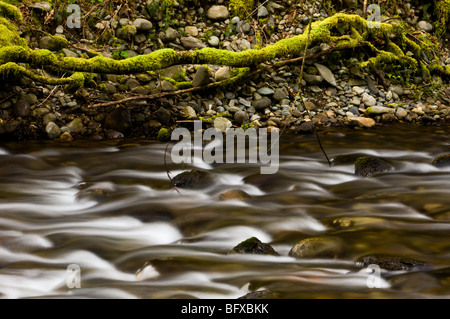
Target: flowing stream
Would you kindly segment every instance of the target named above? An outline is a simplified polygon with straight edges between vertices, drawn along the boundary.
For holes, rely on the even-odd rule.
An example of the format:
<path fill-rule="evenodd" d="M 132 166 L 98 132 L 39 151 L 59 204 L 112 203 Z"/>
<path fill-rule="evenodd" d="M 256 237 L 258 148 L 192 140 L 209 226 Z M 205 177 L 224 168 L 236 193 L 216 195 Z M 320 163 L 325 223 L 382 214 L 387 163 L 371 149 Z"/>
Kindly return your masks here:
<path fill-rule="evenodd" d="M 171 189 L 164 161 L 166 144 L 147 141 L 80 141 L 69 144 L 54 142 L 28 142 L 4 143 L 0 147 L 0 297 L 8 298 L 238 298 L 253 290 L 271 290 L 281 298 L 450 298 L 450 168 L 437 168 L 430 164 L 436 156 L 450 152 L 450 127 L 387 126 L 369 130 L 331 128 L 320 133 L 322 145 L 331 159 L 344 159 L 329 166 L 314 135 L 280 135 L 280 168 L 275 175 L 260 175 L 260 166 L 253 164 L 175 164 L 166 156 L 171 177 L 195 167 L 212 172 L 215 182 L 205 189 Z M 375 253 L 405 256 L 426 262 L 432 269 L 424 271 L 382 271 L 377 287 L 371 289 L 368 284 L 369 271 L 355 264 L 357 257 Z M 341 243 L 343 253 L 334 258 L 294 258 L 288 254 L 293 245 L 303 238 L 331 236 Z M 364 178 L 355 176 L 352 161 L 339 156 L 359 153 L 380 156 L 394 163 L 395 170 Z M 270 243 L 280 256 L 246 254 L 226 254 L 235 246 L 249 237 L 256 237 L 264 243 Z M 251 196 L 246 200 L 221 200 L 219 196 L 228 190 L 242 190 Z"/>

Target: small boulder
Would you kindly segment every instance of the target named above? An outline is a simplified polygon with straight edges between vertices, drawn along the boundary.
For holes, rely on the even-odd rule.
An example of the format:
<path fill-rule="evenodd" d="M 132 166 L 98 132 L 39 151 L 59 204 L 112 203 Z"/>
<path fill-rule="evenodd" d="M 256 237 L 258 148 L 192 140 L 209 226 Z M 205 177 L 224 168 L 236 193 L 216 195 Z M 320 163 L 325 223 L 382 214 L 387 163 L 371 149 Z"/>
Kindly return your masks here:
<path fill-rule="evenodd" d="M 355 175 L 359 176 L 364 177 L 372 176 L 374 174 L 384 172 L 393 169 L 393 166 L 385 159 L 373 156 L 363 156 L 356 159 L 354 164 L 355 170 Z"/>
<path fill-rule="evenodd" d="M 399 256 L 381 255 L 368 255 L 360 257 L 356 260 L 356 264 L 361 267 L 366 267 L 372 264 L 376 264 L 381 268 L 389 271 L 412 270 L 423 270 L 431 268 L 428 264 L 424 262 L 404 257 Z"/>
<path fill-rule="evenodd" d="M 450 166 L 450 154 L 444 154 L 437 157 L 433 160 L 432 165 L 436 167 L 445 167 Z"/>
<path fill-rule="evenodd" d="M 213 184 L 214 180 L 210 173 L 206 171 L 196 169 L 192 169 L 194 170 L 184 172 L 177 175 L 172 179 L 171 185 L 172 187 L 192 189 L 203 188 L 207 187 Z"/>
<path fill-rule="evenodd" d="M 235 246 L 229 253 L 230 254 L 254 254 L 269 255 L 273 255 L 278 256 L 279 254 L 274 250 L 270 244 L 262 243 L 259 239 L 255 237 L 251 237 Z"/>
<path fill-rule="evenodd" d="M 289 252 L 289 256 L 300 258 L 334 258 L 338 256 L 342 251 L 342 244 L 340 240 L 336 238 L 318 237 L 314 237 L 312 238 L 308 238 L 301 240 L 295 244 Z"/>

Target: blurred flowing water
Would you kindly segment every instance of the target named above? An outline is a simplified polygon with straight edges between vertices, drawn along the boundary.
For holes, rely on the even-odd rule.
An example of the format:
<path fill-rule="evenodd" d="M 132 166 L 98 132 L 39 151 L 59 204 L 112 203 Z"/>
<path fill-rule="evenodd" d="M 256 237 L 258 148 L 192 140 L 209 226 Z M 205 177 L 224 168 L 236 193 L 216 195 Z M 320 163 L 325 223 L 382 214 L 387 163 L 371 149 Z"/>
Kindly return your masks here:
<path fill-rule="evenodd" d="M 0 146 L 0 297 L 5 298 L 238 298 L 255 289 L 269 289 L 283 298 L 450 298 L 450 168 L 437 168 L 430 164 L 436 156 L 450 152 L 450 127 L 388 126 L 371 130 L 329 129 L 320 133 L 322 144 L 330 158 L 337 159 L 340 155 L 363 154 L 380 156 L 394 162 L 395 170 L 364 178 L 355 176 L 352 161 L 335 162 L 330 168 L 313 135 L 280 135 L 280 169 L 275 175 L 260 175 L 260 166 L 253 164 L 200 164 L 196 166 L 211 172 L 216 181 L 207 188 L 174 190 L 170 185 L 164 161 L 166 144 L 147 141 L 82 141 L 66 144 L 55 142 L 29 142 L 7 143 Z M 379 288 L 368 288 L 368 272 L 354 263 L 358 257 L 374 253 L 406 256 L 427 262 L 433 269 L 419 272 L 383 272 Z M 342 241 L 343 254 L 335 258 L 298 259 L 287 255 L 292 246 L 302 238 L 332 236 Z M 226 253 L 248 237 L 256 237 L 265 243 L 270 243 L 280 256 Z M 219 195 L 229 190 L 243 190 L 252 197 L 246 200 L 221 200 Z M 194 165 L 170 163 L 170 155 L 165 155 L 171 176 L 192 169 Z M 74 277 L 68 265 L 77 265 L 80 270 L 80 288 L 70 288 L 67 283 Z"/>

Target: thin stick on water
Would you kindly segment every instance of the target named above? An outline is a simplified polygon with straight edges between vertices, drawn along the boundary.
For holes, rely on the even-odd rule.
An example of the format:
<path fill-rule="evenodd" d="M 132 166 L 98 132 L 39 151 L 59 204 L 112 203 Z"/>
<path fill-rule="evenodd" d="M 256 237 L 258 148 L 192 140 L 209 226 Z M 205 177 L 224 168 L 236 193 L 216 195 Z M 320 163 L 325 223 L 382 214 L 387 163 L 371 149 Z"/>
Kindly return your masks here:
<path fill-rule="evenodd" d="M 314 132 L 316 136 L 317 140 L 321 150 L 325 156 L 329 165 L 330 168 L 332 166 L 332 164 L 323 147 L 318 134 L 316 130 L 314 128 Z"/>

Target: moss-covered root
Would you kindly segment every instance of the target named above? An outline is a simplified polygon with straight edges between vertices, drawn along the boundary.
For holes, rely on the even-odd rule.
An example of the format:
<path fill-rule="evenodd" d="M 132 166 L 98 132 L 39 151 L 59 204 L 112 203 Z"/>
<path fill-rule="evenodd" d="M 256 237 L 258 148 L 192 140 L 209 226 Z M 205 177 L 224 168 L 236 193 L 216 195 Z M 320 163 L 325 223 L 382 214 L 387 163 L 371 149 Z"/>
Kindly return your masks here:
<path fill-rule="evenodd" d="M 33 72 L 27 69 L 12 62 L 9 62 L 4 64 L 0 65 L 0 78 L 4 79 L 11 77 L 17 78 L 23 76 L 29 77 L 33 80 L 46 84 L 55 85 L 68 85 L 72 89 L 77 89 L 83 85 L 85 81 L 85 77 L 83 73 L 77 72 L 66 78 L 51 78 L 40 75 Z"/>

